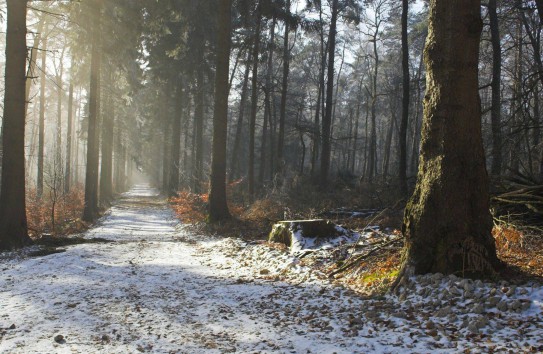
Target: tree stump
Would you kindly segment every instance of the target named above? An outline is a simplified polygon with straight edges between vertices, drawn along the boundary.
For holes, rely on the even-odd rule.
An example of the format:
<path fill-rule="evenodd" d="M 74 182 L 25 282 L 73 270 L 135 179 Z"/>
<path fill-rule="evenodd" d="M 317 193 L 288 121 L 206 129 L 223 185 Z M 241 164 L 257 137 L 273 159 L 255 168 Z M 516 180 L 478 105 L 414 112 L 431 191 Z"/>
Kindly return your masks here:
<path fill-rule="evenodd" d="M 280 221 L 274 225 L 267 241 L 271 242 L 282 243 L 291 249 L 299 247 L 304 248 L 310 248 L 326 243 L 330 240 L 339 238 L 345 236 L 352 236 L 353 233 L 336 225 L 329 221 L 321 219 L 313 220 L 302 220 Z"/>

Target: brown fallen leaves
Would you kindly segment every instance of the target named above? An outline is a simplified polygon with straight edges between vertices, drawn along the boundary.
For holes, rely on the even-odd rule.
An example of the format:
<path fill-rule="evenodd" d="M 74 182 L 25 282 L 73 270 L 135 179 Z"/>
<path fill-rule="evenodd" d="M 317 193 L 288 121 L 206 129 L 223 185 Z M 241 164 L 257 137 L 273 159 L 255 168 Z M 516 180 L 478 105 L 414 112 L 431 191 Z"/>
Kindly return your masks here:
<path fill-rule="evenodd" d="M 283 214 L 289 212 L 289 207 L 270 199 L 259 200 L 249 206 L 244 206 L 242 201 L 229 204 L 233 219 L 217 225 L 207 224 L 207 194 L 195 194 L 185 191 L 180 191 L 177 197 L 170 199 L 170 203 L 182 223 L 199 225 L 200 231 L 227 237 L 238 237 L 251 240 L 258 239 L 266 239 L 271 227 L 274 222 L 283 218 Z M 508 225 L 496 225 L 492 232 L 495 239 L 499 258 L 511 267 L 521 271 L 523 277 L 532 278 L 543 278 L 543 256 L 540 251 L 543 247 L 543 235 L 539 232 L 529 232 L 524 229 Z M 384 248 L 367 259 L 357 267 L 351 270 L 348 281 L 362 287 L 368 288 L 373 290 L 384 289 L 396 275 L 400 267 L 401 247 Z M 335 221 L 349 228 L 362 229 L 366 227 L 368 223 L 381 225 L 384 213 L 365 219 L 356 219 L 350 218 Z M 402 232 L 398 231 L 401 221 L 401 208 L 395 208 L 386 215 L 387 220 L 393 220 L 390 215 L 394 215 L 394 222 L 385 225 L 394 229 L 391 234 L 398 236 Z M 311 262 L 310 257 L 303 258 L 304 262 L 321 269 L 326 268 L 330 271 L 338 267 L 339 263 L 335 265 L 318 262 Z M 506 272 L 502 275 L 506 278 L 518 276 L 518 272 Z M 310 205 L 307 205 L 307 213 L 313 212 Z M 296 209 L 296 215 L 304 212 Z"/>
<path fill-rule="evenodd" d="M 69 193 L 57 196 L 56 201 L 49 193 L 45 192 L 40 199 L 35 190 L 28 190 L 26 198 L 27 221 L 30 236 L 34 239 L 40 238 L 44 234 L 50 234 L 56 236 L 63 236 L 81 232 L 87 229 L 88 225 L 80 220 L 84 206 L 84 191 L 81 185 L 72 189 Z"/>
<path fill-rule="evenodd" d="M 543 278 L 543 256 L 541 252 L 543 248 L 543 237 L 540 233 L 531 231 L 530 229 L 517 227 L 510 225 L 499 225 L 494 227 L 492 232 L 496 241 L 496 245 L 499 258 L 508 265 L 516 268 L 522 272 L 527 277 Z"/>

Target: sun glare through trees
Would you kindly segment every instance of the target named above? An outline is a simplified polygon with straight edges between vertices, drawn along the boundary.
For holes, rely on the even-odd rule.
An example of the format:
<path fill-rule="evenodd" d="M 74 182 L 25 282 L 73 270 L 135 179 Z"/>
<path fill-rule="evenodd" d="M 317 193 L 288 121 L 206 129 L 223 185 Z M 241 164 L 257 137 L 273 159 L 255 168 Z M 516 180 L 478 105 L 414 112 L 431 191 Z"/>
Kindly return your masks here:
<path fill-rule="evenodd" d="M 93 352 L 243 353 L 542 352 L 543 322 L 543 67 L 542 50 L 543 0 L 0 0 L 0 232 L 0 353 Z"/>

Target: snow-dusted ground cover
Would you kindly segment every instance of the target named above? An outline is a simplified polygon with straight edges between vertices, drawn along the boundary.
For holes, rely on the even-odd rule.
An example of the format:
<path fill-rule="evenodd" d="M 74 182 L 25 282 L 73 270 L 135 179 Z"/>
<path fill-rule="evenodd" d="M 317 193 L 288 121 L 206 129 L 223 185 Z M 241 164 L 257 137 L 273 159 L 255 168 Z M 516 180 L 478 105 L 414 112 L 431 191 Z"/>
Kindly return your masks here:
<path fill-rule="evenodd" d="M 119 201 L 93 230 L 84 236 L 106 238 L 116 242 L 70 246 L 66 252 L 38 258 L 5 256 L 0 263 L 0 353 L 222 353 L 229 352 L 258 353 L 279 353 L 458 352 L 468 349 L 477 352 L 499 351 L 509 348 L 516 352 L 543 351 L 542 287 L 534 284 L 516 287 L 509 284 L 487 284 L 437 275 L 420 277 L 404 285 L 407 290 L 398 297 L 388 296 L 375 299 L 364 299 L 349 290 L 329 283 L 323 275 L 302 266 L 293 256 L 259 244 L 248 244 L 236 239 L 212 239 L 196 235 L 175 221 L 171 211 L 155 191 L 146 186 L 137 186 Z M 53 338 L 61 334 L 65 339 L 58 344 Z"/>

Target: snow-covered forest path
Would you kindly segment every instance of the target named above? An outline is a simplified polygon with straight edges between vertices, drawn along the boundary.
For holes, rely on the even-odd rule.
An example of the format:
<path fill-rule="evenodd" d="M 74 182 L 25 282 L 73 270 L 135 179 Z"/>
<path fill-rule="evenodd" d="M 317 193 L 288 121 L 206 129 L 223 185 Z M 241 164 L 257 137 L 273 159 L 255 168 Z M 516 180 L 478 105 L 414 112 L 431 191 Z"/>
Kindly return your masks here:
<path fill-rule="evenodd" d="M 437 323 L 430 326 L 422 306 L 413 314 L 388 300 L 365 300 L 349 291 L 329 284 L 313 282 L 298 284 L 262 279 L 248 281 L 241 267 L 231 267 L 229 259 L 232 249 L 226 249 L 224 242 L 195 235 L 179 225 L 165 200 L 152 188 L 141 184 L 125 194 L 98 224 L 86 233 L 87 238 L 105 238 L 115 242 L 85 244 L 67 247 L 66 252 L 36 258 L 20 257 L 0 261 L 0 352 L 5 353 L 224 353 L 229 352 L 336 353 L 457 351 L 470 346 L 474 340 L 485 341 L 485 337 L 451 340 Z M 520 341 L 515 328 L 499 334 L 518 344 L 512 347 L 527 349 L 525 341 Z M 527 327 L 522 336 L 533 344 L 535 333 Z"/>
<path fill-rule="evenodd" d="M 278 307 L 273 299 L 286 296 L 290 288 L 285 285 L 247 284 L 207 265 L 202 265 L 202 258 L 212 258 L 213 263 L 222 264 L 220 254 L 202 256 L 202 246 L 177 223 L 171 210 L 155 190 L 141 184 L 125 194 L 96 227 L 87 232 L 86 237 L 111 239 L 112 243 L 86 244 L 69 247 L 66 252 L 42 257 L 11 261 L 4 265 L 0 282 L 0 326 L 8 328 L 13 324 L 15 328 L 4 330 L 0 342 L 0 352 L 21 353 L 69 352 L 88 353 L 98 352 L 111 353 L 158 352 L 162 353 L 239 352 L 264 351 L 307 352 L 307 348 L 318 348 L 318 352 L 332 352 L 334 347 L 341 348 L 330 335 L 329 331 L 301 343 L 291 341 L 297 334 L 288 329 L 288 321 L 282 323 L 276 315 Z M 316 291 L 300 289 L 292 298 L 294 306 L 296 296 L 312 296 Z M 60 334 L 65 338 L 65 343 L 56 343 L 54 337 Z"/>

